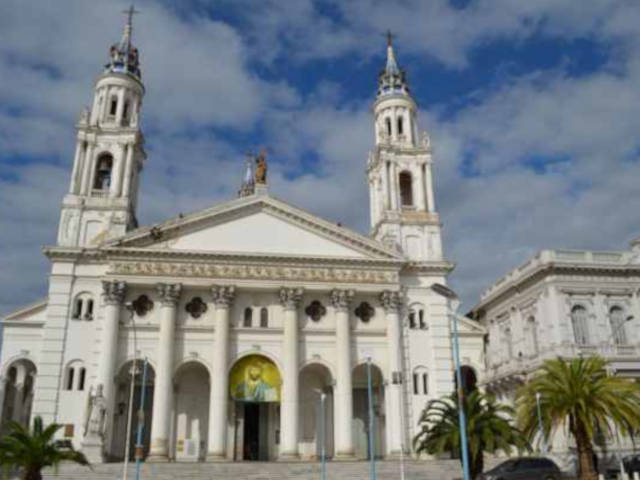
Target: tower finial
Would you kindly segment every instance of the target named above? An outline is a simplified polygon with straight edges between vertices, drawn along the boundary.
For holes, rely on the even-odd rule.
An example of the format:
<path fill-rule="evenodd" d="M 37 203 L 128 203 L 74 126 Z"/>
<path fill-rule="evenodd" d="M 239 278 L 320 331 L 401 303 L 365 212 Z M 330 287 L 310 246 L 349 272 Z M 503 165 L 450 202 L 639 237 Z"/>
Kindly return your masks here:
<path fill-rule="evenodd" d="M 404 73 L 399 67 L 396 58 L 393 43 L 393 38 L 394 36 L 389 29 L 386 33 L 387 52 L 386 64 L 379 76 L 379 86 L 378 95 L 393 93 L 408 93 L 408 89 Z"/>
<path fill-rule="evenodd" d="M 387 30 L 386 35 L 387 42 L 387 46 L 392 46 L 393 40 L 393 35 L 391 31 L 392 30 Z"/>
<path fill-rule="evenodd" d="M 117 73 L 128 73 L 133 75 L 139 79 L 141 75 L 139 67 L 139 60 L 138 49 L 132 45 L 133 14 L 141 13 L 131 5 L 128 9 L 123 11 L 126 16 L 126 21 L 120 42 L 111 46 L 110 51 L 110 63 L 106 65 L 106 71 Z"/>

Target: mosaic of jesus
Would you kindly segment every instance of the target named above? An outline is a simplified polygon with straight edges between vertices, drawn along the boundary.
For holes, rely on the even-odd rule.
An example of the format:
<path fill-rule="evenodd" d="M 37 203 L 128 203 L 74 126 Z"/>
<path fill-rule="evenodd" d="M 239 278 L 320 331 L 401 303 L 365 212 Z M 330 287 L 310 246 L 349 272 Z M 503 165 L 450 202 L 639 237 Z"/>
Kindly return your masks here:
<path fill-rule="evenodd" d="M 230 379 L 230 393 L 232 398 L 237 401 L 244 402 L 280 402 L 280 395 L 281 377 L 275 364 L 265 357 L 257 355 L 251 355 L 240 360 L 235 364 L 231 372 Z"/>

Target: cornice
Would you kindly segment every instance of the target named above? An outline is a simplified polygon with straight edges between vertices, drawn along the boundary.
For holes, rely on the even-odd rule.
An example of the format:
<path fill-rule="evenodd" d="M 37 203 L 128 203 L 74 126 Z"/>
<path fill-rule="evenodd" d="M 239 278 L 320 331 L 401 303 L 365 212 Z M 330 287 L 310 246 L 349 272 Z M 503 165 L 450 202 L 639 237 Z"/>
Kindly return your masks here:
<path fill-rule="evenodd" d="M 562 262 L 553 261 L 540 265 L 518 278 L 506 282 L 499 288 L 480 301 L 472 310 L 474 312 L 481 309 L 486 309 L 499 302 L 508 295 L 517 294 L 529 287 L 530 285 L 550 276 L 555 275 L 560 275 L 569 276 L 576 275 L 598 277 L 612 276 L 621 278 L 635 276 L 640 280 L 640 264 L 604 264 L 584 263 Z M 596 287 L 589 291 L 605 290 Z M 564 287 L 582 290 L 579 287 Z"/>

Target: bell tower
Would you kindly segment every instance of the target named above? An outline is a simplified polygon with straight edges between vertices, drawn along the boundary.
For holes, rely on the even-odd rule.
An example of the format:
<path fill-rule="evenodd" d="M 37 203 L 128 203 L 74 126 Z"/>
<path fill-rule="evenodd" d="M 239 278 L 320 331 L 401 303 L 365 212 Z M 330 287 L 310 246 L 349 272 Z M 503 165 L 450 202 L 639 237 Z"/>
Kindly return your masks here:
<path fill-rule="evenodd" d="M 439 261 L 443 260 L 439 217 L 435 210 L 432 175 L 432 152 L 427 132 L 419 133 L 417 119 L 417 106 L 410 93 L 405 72 L 398 67 L 391 34 L 387 34 L 387 57 L 385 66 L 379 75 L 376 100 L 373 106 L 375 137 L 375 149 L 369 154 L 367 169 L 370 197 L 371 237 L 401 252 L 411 261 Z"/>
<path fill-rule="evenodd" d="M 143 148 L 144 138 L 140 128 L 140 110 L 145 90 L 141 80 L 138 49 L 132 45 L 132 18 L 135 11 L 132 6 L 127 12 L 127 21 L 120 42 L 111 46 L 109 52 L 109 61 L 95 83 L 92 107 L 83 111 L 77 124 L 77 141 L 69 189 L 63 201 L 58 234 L 58 245 L 91 247 L 109 238 L 121 235 L 137 226 L 136 213 L 140 175 L 146 155 Z"/>

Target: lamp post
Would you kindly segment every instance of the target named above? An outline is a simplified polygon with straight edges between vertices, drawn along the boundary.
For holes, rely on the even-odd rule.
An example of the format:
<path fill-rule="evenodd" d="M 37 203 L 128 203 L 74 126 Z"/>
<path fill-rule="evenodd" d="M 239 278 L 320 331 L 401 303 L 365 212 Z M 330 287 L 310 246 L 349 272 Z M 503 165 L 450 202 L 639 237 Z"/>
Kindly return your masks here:
<path fill-rule="evenodd" d="M 133 362 L 133 366 L 131 370 L 131 377 L 128 409 L 127 416 L 127 422 L 124 457 L 122 478 L 125 480 L 128 478 L 127 472 L 129 459 L 129 453 L 131 437 L 131 433 L 135 382 L 135 378 L 137 370 L 137 337 L 134 319 L 134 309 L 132 303 L 128 302 L 125 307 L 129 311 L 130 315 L 129 319 L 132 326 L 133 334 L 134 351 Z"/>
<path fill-rule="evenodd" d="M 444 285 L 435 283 L 430 287 L 434 292 L 444 297 L 448 300 L 448 312 L 453 324 L 454 335 L 453 342 L 454 357 L 456 376 L 460 435 L 463 470 L 463 476 L 464 480 L 471 480 L 469 466 L 469 462 L 466 421 L 464 409 L 463 391 L 461 374 L 459 348 L 458 321 L 457 312 L 460 302 L 458 295 L 448 287 Z"/>
<path fill-rule="evenodd" d="M 326 393 L 322 390 L 317 388 L 313 390 L 320 396 L 321 412 L 320 432 L 321 446 L 321 480 L 325 480 L 326 476 L 326 441 L 325 422 L 326 424 L 325 415 L 325 407 Z"/>
<path fill-rule="evenodd" d="M 392 374 L 392 383 L 401 387 L 398 390 L 398 394 L 400 398 L 400 406 L 399 411 L 400 423 L 401 437 L 400 441 L 401 445 L 400 456 L 400 476 L 401 480 L 405 480 L 404 450 L 405 446 L 404 442 L 405 438 L 404 415 L 404 404 L 403 399 L 402 390 L 404 383 L 403 373 L 399 371 L 393 371 Z"/>
<path fill-rule="evenodd" d="M 372 386 L 371 363 L 371 357 L 367 356 L 367 385 L 368 399 L 369 421 L 369 445 L 370 467 L 370 480 L 376 480 L 375 450 L 374 431 L 374 418 L 373 397 Z"/>
<path fill-rule="evenodd" d="M 146 356 L 144 360 L 141 393 L 141 397 L 139 411 L 138 410 L 137 436 L 135 448 L 136 472 L 135 479 L 139 480 L 140 476 L 140 469 L 143 452 L 142 437 L 144 425 L 144 411 L 146 384 L 148 365 L 148 359 Z"/>
<path fill-rule="evenodd" d="M 616 441 L 618 448 L 618 457 L 620 470 L 621 474 L 621 478 L 624 480 L 628 478 L 625 469 L 621 449 L 622 451 L 622 447 L 618 430 L 616 433 Z M 631 314 L 625 318 L 625 320 L 618 325 L 617 325 L 608 338 L 607 343 L 615 344 L 617 345 L 616 339 L 617 333 L 624 328 L 625 324 L 633 320 L 634 318 Z M 614 372 L 609 371 L 613 376 Z"/>

